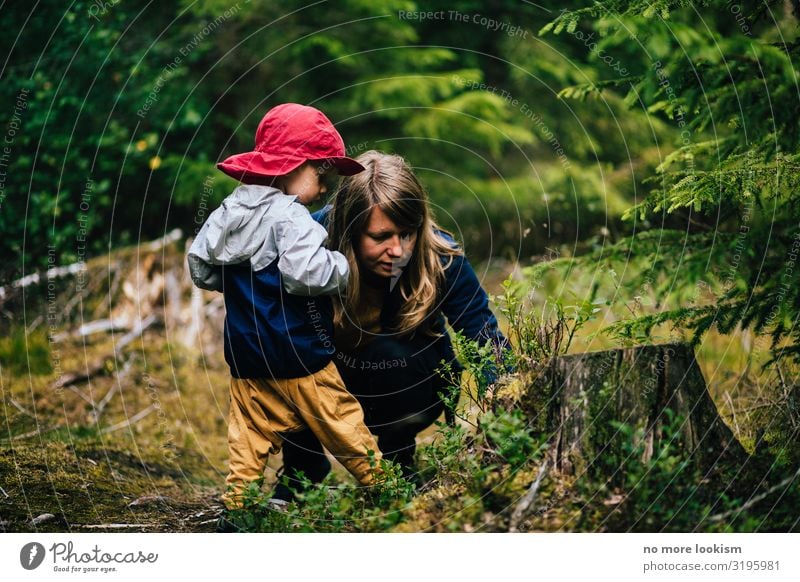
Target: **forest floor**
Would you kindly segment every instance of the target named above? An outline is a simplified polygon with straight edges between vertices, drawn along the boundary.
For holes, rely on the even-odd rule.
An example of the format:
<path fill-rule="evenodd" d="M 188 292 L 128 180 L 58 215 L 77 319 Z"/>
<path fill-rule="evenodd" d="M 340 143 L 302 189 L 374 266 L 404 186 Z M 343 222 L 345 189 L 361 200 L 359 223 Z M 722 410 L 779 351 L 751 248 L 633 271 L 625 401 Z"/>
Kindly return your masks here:
<path fill-rule="evenodd" d="M 205 367 L 205 387 L 192 374 L 195 365 L 174 346 L 169 347 L 160 329 L 144 334 L 141 344 L 116 375 L 104 370 L 87 382 L 59 388 L 57 373 L 22 376 L 1 375 L 6 435 L 0 448 L 0 473 L 3 477 L 0 494 L 0 531 L 143 531 L 174 532 L 213 531 L 215 519 L 222 506 L 219 501 L 225 469 L 226 370 Z M 62 367 L 81 369 L 79 361 L 92 361 L 96 354 L 108 353 L 107 340 L 74 347 L 75 353 L 61 346 Z"/>
<path fill-rule="evenodd" d="M 55 298 L 49 294 L 1 306 L 16 320 L 0 335 L 0 388 L 3 428 L 0 432 L 0 532 L 214 532 L 227 467 L 227 418 L 229 372 L 221 351 L 221 304 L 206 296 L 201 306 L 209 315 L 193 343 L 180 339 L 190 326 L 190 310 L 196 310 L 182 270 L 183 250 L 176 249 L 135 274 L 144 261 L 138 251 L 99 260 L 89 271 L 103 283 L 91 290 L 96 296 L 73 294 L 65 284 Z M 740 365 L 742 337 L 725 339 L 724 351 L 708 341 L 698 351 L 698 360 L 723 417 L 745 444 L 752 431 L 732 413 L 741 383 L 730 371 Z M 545 490 L 553 499 L 534 524 L 538 530 L 558 530 L 581 509 L 571 507 L 564 484 L 552 482 Z M 79 325 L 125 315 L 118 307 L 127 301 L 134 321 L 146 321 L 147 309 L 161 314 L 156 324 L 132 335 L 130 330 L 78 333 Z M 515 267 L 497 260 L 489 268 L 476 268 L 488 293 L 501 293 L 502 281 Z M 402 526 L 420 531 L 441 527 L 426 515 Z M 269 461 L 265 490 L 275 481 L 282 462 L 279 455 Z M 434 499 L 442 491 L 432 491 L 423 496 L 445 516 L 448 501 Z M 578 351 L 607 347 L 594 340 L 575 344 Z M 172 271 L 176 280 L 183 278 L 179 292 L 171 293 L 168 283 Z M 54 303 L 65 315 L 56 326 L 50 318 Z M 434 428 L 422 435 L 425 441 L 433 439 Z M 351 479 L 339 467 L 336 474 L 343 480 Z M 585 329 L 588 338 L 598 327 L 590 325 Z M 141 296 L 149 290 L 149 305 Z M 727 353 L 723 362 L 715 353 Z"/>
<path fill-rule="evenodd" d="M 0 360 L 0 532 L 118 531 L 123 532 L 214 532 L 227 472 L 227 429 L 229 370 L 222 351 L 222 306 L 219 294 L 204 293 L 198 303 L 183 271 L 183 250 L 169 240 L 165 247 L 125 249 L 91 261 L 78 294 L 74 276 L 55 281 L 54 288 L 41 284 L 0 302 Z M 276 481 L 282 462 L 279 454 L 270 459 L 265 475 L 265 491 Z M 190 340 L 186 335 L 198 310 L 205 314 Z M 136 333 L 137 322 L 149 321 L 149 314 L 156 314 L 155 323 Z M 108 321 L 129 322 L 123 329 L 105 329 Z M 334 461 L 336 475 L 346 481 L 351 477 Z M 169 278 L 176 282 L 177 293 L 170 292 Z"/>

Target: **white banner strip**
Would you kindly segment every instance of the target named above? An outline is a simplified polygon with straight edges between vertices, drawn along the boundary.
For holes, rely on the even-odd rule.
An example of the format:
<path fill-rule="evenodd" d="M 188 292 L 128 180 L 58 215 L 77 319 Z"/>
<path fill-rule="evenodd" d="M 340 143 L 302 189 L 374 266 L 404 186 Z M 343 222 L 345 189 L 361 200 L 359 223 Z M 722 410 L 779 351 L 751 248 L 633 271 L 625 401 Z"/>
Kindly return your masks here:
<path fill-rule="evenodd" d="M 170 579 L 188 575 L 202 576 L 202 580 L 294 580 L 326 582 L 364 580 L 383 582 L 404 581 L 505 581 L 549 579 L 570 580 L 575 579 L 627 581 L 654 580 L 726 580 L 800 581 L 799 534 L 4 534 L 0 536 L 0 569 L 3 580 L 105 580 L 114 582 Z"/>

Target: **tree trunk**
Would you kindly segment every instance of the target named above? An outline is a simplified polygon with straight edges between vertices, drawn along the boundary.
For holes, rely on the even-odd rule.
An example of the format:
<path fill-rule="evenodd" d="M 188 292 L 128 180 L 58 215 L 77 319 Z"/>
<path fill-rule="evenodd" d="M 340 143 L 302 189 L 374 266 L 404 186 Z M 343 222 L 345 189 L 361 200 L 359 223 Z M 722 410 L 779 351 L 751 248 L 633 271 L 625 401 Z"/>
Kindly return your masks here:
<path fill-rule="evenodd" d="M 555 359 L 530 385 L 521 398 L 521 405 L 531 419 L 532 428 L 538 433 L 546 435 L 552 444 L 550 451 L 552 465 L 561 473 L 580 474 L 593 468 L 606 471 L 614 465 L 619 466 L 635 457 L 647 464 L 656 451 L 670 450 L 688 454 L 701 469 L 710 470 L 719 463 L 740 460 L 746 453 L 720 417 L 716 407 L 709 395 L 691 346 L 684 344 L 664 344 L 562 356 Z"/>

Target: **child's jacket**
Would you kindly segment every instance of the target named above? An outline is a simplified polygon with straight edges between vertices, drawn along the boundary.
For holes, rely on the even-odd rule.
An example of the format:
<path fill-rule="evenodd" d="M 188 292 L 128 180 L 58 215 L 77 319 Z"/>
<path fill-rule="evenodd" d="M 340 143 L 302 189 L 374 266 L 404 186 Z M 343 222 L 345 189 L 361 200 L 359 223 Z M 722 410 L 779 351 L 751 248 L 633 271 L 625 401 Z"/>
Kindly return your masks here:
<path fill-rule="evenodd" d="M 314 296 L 339 292 L 345 288 L 348 275 L 348 261 L 341 253 L 324 248 L 327 233 L 293 197 L 267 186 L 241 185 L 208 217 L 189 250 L 188 260 L 193 281 L 201 288 L 223 291 L 226 308 L 225 333 L 225 357 L 235 378 L 294 378 L 307 376 L 324 368 L 331 360 L 333 352 L 330 298 Z"/>

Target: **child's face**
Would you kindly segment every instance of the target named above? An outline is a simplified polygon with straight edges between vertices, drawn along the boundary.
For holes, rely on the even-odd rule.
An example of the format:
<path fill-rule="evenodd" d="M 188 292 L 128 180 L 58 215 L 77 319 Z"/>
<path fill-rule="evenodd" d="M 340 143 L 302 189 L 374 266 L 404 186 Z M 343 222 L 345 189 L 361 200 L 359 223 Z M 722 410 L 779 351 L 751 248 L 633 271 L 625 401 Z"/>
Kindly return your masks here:
<path fill-rule="evenodd" d="M 281 186 L 284 193 L 296 196 L 298 201 L 302 204 L 308 206 L 319 200 L 322 195 L 327 192 L 326 178 L 331 171 L 330 166 L 312 162 L 306 162 L 301 166 L 288 174 L 283 178 Z"/>

